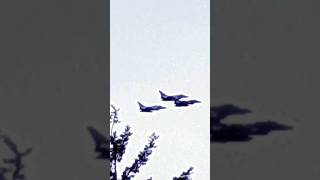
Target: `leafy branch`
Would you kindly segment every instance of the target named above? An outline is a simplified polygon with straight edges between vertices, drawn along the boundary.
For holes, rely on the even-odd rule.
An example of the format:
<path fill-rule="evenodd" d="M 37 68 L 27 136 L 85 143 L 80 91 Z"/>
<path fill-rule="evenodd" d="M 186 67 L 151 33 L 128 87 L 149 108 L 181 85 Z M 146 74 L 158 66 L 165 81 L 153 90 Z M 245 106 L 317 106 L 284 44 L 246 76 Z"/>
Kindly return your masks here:
<path fill-rule="evenodd" d="M 173 180 L 189 180 L 192 178 L 190 177 L 194 168 L 192 167 L 190 167 L 187 171 L 183 172 L 179 177 L 174 177 Z"/>
<path fill-rule="evenodd" d="M 131 166 L 132 167 L 126 167 L 122 175 L 122 180 L 129 180 L 134 177 L 135 174 L 138 173 L 141 166 L 146 165 L 147 161 L 149 160 L 148 157 L 149 156 L 152 154 L 152 149 L 157 147 L 155 145 L 155 140 L 159 138 L 160 137 L 154 134 L 156 133 L 153 133 L 149 138 L 149 140 L 148 145 L 145 146 L 143 151 L 139 153 L 138 157 Z"/>
<path fill-rule="evenodd" d="M 111 156 L 106 157 L 106 156 L 97 156 L 100 157 L 105 157 L 104 159 L 109 159 L 110 167 L 110 180 L 118 180 L 118 171 L 117 167 L 118 163 L 121 163 L 124 153 L 125 155 L 127 145 L 128 145 L 130 138 L 132 134 L 130 126 L 126 126 L 123 132 L 118 135 L 118 131 L 114 131 L 114 126 L 120 122 L 118 114 L 120 109 L 117 108 L 111 105 L 111 110 L 109 118 L 111 127 L 110 128 L 110 141 L 100 133 L 92 127 L 87 127 L 92 136 L 95 141 L 96 145 L 95 151 L 103 154 L 106 153 Z M 153 132 L 149 137 L 147 145 L 144 146 L 144 148 L 138 155 L 131 166 L 127 166 L 121 175 L 121 180 L 130 180 L 135 177 L 136 174 L 139 173 L 142 166 L 146 165 L 149 160 L 149 156 L 153 153 L 153 149 L 156 149 L 155 141 L 160 137 Z M 173 180 L 187 180 L 191 179 L 190 175 L 193 168 L 192 166 L 188 171 L 184 172 L 178 177 L 174 177 Z M 110 142 L 110 148 L 105 148 L 104 145 Z M 148 180 L 152 180 L 152 177 L 149 177 Z"/>

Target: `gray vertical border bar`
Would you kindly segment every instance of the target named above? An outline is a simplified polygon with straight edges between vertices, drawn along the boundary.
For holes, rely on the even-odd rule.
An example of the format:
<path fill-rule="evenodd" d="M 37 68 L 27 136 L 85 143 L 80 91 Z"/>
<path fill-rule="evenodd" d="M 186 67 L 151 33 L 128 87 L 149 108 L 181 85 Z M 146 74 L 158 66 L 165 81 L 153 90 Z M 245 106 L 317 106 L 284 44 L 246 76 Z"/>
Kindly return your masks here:
<path fill-rule="evenodd" d="M 106 39 L 107 45 L 106 51 L 107 53 L 107 83 L 106 81 L 107 86 L 107 90 L 108 90 L 107 94 L 106 98 L 107 97 L 106 101 L 107 107 L 107 115 L 111 114 L 110 113 L 110 85 L 111 87 L 110 80 L 110 61 L 111 63 L 110 54 L 110 0 L 106 0 L 107 4 L 106 9 L 107 20 L 106 24 L 107 26 L 106 31 L 107 29 L 107 41 Z M 105 179 L 110 179 L 110 164 L 108 159 L 106 165 L 107 166 L 106 171 L 107 169 L 107 178 Z M 109 118 L 107 122 L 107 136 L 109 140 L 110 138 L 110 127 Z"/>
<path fill-rule="evenodd" d="M 210 103 L 211 107 L 214 100 L 213 97 L 214 92 L 213 91 L 213 84 L 214 86 L 213 77 L 213 71 L 214 67 L 213 65 L 214 60 L 213 56 L 214 52 L 214 46 L 215 44 L 213 43 L 214 35 L 214 14 L 215 0 L 212 0 L 210 3 Z M 214 168 L 213 165 L 213 154 L 214 154 L 213 150 L 213 146 L 211 143 L 210 148 L 210 179 L 213 179 Z M 212 125 L 210 120 L 210 130 Z"/>
<path fill-rule="evenodd" d="M 110 61 L 110 0 L 96 0 L 92 1 L 80 0 L 58 0 L 50 1 L 34 0 L 26 1 L 0 1 L 0 97 L 0 128 L 1 132 L 11 137 L 22 149 L 32 146 L 33 150 L 25 162 L 26 177 L 33 180 L 42 179 L 52 180 L 57 179 L 90 179 L 94 177 L 106 176 L 102 179 L 108 179 L 109 169 L 104 167 L 110 165 L 105 160 L 95 160 L 94 144 L 85 127 L 93 125 L 107 136 L 109 135 L 109 124 L 107 118 L 109 113 Z M 103 167 L 103 172 L 99 170 Z"/>

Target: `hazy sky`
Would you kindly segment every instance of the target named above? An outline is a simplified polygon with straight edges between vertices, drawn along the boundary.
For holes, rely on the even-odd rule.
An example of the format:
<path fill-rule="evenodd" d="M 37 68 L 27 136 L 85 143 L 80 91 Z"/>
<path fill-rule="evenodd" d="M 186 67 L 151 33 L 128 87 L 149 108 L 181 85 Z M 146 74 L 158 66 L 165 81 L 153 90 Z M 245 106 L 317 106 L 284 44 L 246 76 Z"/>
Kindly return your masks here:
<path fill-rule="evenodd" d="M 148 140 L 148 136 L 153 132 L 161 137 L 156 141 L 157 147 L 150 157 L 147 165 L 142 167 L 141 171 L 135 179 L 146 179 L 151 176 L 156 180 L 172 179 L 172 177 L 179 175 L 191 166 L 195 167 L 193 179 L 210 180 L 210 134 L 209 130 L 210 82 L 210 21 L 210 0 L 134 0 L 111 0 L 111 6 L 111 103 L 120 108 L 120 115 L 121 125 L 131 125 L 133 133 L 120 167 L 121 171 L 127 166 L 131 165 Z M 189 107 L 174 107 L 173 102 L 162 102 L 158 90 L 162 90 L 169 94 L 184 94 L 203 102 Z M 146 105 L 164 105 L 167 109 L 151 113 L 140 113 L 137 100 Z M 118 126 L 117 130 L 123 131 L 123 127 Z"/>

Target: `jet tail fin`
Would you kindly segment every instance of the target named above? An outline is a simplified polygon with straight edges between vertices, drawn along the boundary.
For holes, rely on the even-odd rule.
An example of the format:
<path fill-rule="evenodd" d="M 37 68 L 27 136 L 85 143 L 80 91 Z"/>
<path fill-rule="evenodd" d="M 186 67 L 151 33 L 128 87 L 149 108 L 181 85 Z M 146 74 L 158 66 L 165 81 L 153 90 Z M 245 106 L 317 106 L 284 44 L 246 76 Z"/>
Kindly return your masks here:
<path fill-rule="evenodd" d="M 140 108 L 140 109 L 146 107 L 138 101 L 139 102 L 137 102 Z"/>
<path fill-rule="evenodd" d="M 168 96 L 160 90 L 159 91 L 159 92 L 161 96 L 161 97 L 166 96 Z"/>
<path fill-rule="evenodd" d="M 107 138 L 99 132 L 94 128 L 90 126 L 88 127 L 87 128 L 87 129 L 92 137 L 96 145 L 105 144 L 109 143 L 108 142 Z"/>

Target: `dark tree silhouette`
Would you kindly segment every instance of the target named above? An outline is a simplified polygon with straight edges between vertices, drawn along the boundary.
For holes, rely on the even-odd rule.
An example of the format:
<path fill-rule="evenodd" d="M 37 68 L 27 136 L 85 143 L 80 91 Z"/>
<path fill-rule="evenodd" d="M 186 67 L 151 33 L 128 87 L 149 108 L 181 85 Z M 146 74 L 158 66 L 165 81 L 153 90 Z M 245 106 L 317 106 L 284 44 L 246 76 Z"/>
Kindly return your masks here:
<path fill-rule="evenodd" d="M 14 155 L 14 157 L 12 158 L 7 158 L 3 159 L 3 162 L 8 165 L 13 167 L 13 171 L 11 168 L 5 167 L 1 167 L 0 170 L 0 180 L 6 180 L 6 178 L 5 174 L 11 172 L 12 170 L 12 175 L 11 179 L 14 180 L 24 180 L 25 178 L 25 176 L 22 171 L 25 167 L 25 166 L 22 161 L 23 161 L 23 158 L 32 152 L 32 148 L 29 148 L 22 152 L 18 150 L 18 146 L 14 143 L 12 139 L 5 135 L 0 135 L 0 139 L 4 141 L 3 142 L 9 149 Z"/>
<path fill-rule="evenodd" d="M 173 180 L 190 180 L 191 179 L 190 175 L 191 176 L 193 169 L 193 167 L 190 167 L 187 171 L 182 173 L 179 177 L 174 177 Z"/>
<path fill-rule="evenodd" d="M 114 132 L 112 136 L 109 138 L 111 138 L 110 145 L 110 179 L 113 180 L 117 180 L 117 174 L 118 176 L 117 169 L 117 163 L 121 161 L 126 149 L 127 143 L 128 145 L 129 137 L 133 134 L 130 132 L 130 128 L 128 125 L 125 129 L 125 131 L 118 137 L 116 132 Z"/>
<path fill-rule="evenodd" d="M 122 160 L 122 158 L 126 151 L 126 148 L 129 142 L 130 138 L 132 134 L 130 126 L 126 126 L 123 132 L 118 135 L 118 132 L 114 130 L 116 124 L 120 123 L 119 116 L 118 118 L 118 113 L 120 109 L 118 109 L 111 105 L 112 110 L 111 110 L 109 118 L 110 120 L 110 149 L 105 149 L 102 151 L 110 151 L 110 158 L 104 158 L 105 160 L 109 159 L 110 167 L 110 180 L 117 180 L 121 177 L 121 180 L 130 180 L 135 177 L 136 174 L 139 173 L 142 166 L 146 165 L 149 160 L 149 157 L 157 146 L 156 147 L 155 141 L 160 137 L 153 132 L 149 137 L 148 143 L 135 159 L 132 165 L 126 167 L 124 171 L 121 173 L 118 172 L 117 166 Z M 190 175 L 193 168 L 192 166 L 188 171 L 184 172 L 178 177 L 172 178 L 175 180 L 187 180 L 191 179 Z M 152 180 L 151 176 L 148 180 Z M 99 135 L 99 139 L 102 137 Z M 105 137 L 105 138 L 107 142 L 107 137 Z M 98 133 L 93 133 L 96 134 Z"/>
<path fill-rule="evenodd" d="M 110 179 L 113 180 L 117 180 L 118 176 L 117 167 L 117 163 L 120 163 L 125 152 L 127 144 L 128 144 L 129 140 L 129 138 L 132 134 L 131 130 L 129 126 L 126 126 L 125 130 L 118 136 L 116 131 L 113 131 L 114 125 L 118 123 L 120 123 L 118 116 L 118 111 L 121 109 L 118 109 L 111 105 L 112 109 L 110 116 L 110 121 L 111 125 L 110 136 L 111 141 L 110 142 Z M 149 137 L 149 141 L 148 143 L 140 153 L 139 153 L 137 158 L 136 158 L 131 166 L 126 167 L 122 174 L 121 179 L 124 180 L 131 180 L 135 175 L 135 174 L 139 173 L 141 166 L 146 165 L 147 161 L 149 160 L 148 158 L 152 153 L 152 149 L 156 148 L 155 144 L 155 140 L 160 137 L 154 133 Z"/>
<path fill-rule="evenodd" d="M 147 144 L 144 149 L 144 150 L 139 153 L 138 158 L 136 158 L 134 162 L 130 167 L 126 167 L 122 175 L 122 180 L 129 180 L 134 177 L 135 174 L 138 173 L 141 166 L 146 165 L 147 161 L 149 160 L 148 157 L 149 156 L 152 154 L 152 149 L 157 147 L 155 145 L 155 140 L 160 136 L 156 136 L 154 132 L 149 138 L 148 146 Z"/>

